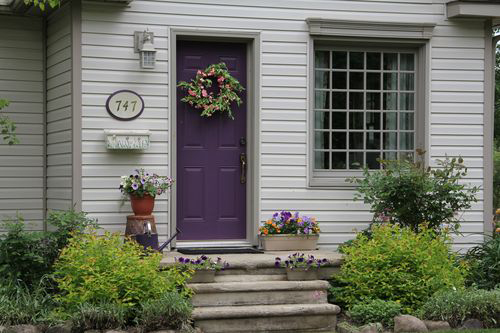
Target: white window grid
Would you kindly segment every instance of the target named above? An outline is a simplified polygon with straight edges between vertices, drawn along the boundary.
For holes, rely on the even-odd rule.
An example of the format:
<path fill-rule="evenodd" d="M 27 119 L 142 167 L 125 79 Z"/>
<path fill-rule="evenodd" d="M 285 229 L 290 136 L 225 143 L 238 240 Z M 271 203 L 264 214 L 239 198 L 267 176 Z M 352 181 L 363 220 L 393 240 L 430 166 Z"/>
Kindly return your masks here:
<path fill-rule="evenodd" d="M 366 165 L 368 154 L 374 154 L 383 159 L 394 159 L 399 158 L 414 159 L 414 149 L 416 141 L 416 98 L 417 64 L 416 53 L 407 51 L 385 51 L 359 50 L 353 51 L 344 49 L 328 48 L 329 49 L 319 48 L 314 51 L 328 52 L 328 68 L 321 68 L 314 64 L 314 145 L 313 149 L 314 171 L 341 170 L 358 170 L 362 165 L 351 165 L 351 154 L 362 154 L 362 162 Z M 333 68 L 333 52 L 346 52 L 346 68 Z M 350 62 L 350 53 L 363 53 L 363 69 L 352 69 Z M 367 57 L 369 53 L 380 54 L 380 69 L 367 69 Z M 391 69 L 384 69 L 384 54 L 397 54 L 397 68 Z M 334 73 L 346 73 L 346 83 L 345 88 L 333 88 L 333 77 Z M 333 137 L 334 133 L 345 133 L 345 148 L 339 149 L 333 149 Z M 384 78 L 385 74 L 396 74 L 397 89 L 384 89 Z M 316 96 L 318 92 L 327 92 L 328 98 L 328 108 L 316 108 Z M 371 73 L 379 74 L 379 89 L 367 89 L 367 76 Z M 355 89 L 351 87 L 350 81 L 351 73 L 360 73 L 363 77 L 363 87 Z M 333 108 L 333 93 L 345 93 L 345 108 Z M 345 113 L 345 128 L 334 128 L 334 120 L 332 116 L 334 112 Z M 350 97 L 352 93 L 363 95 L 363 107 L 352 109 L 350 103 Z M 353 113 L 362 115 L 363 129 L 350 128 L 350 118 Z M 334 153 L 345 153 L 345 168 L 339 168 L 334 166 L 332 158 Z M 367 94 L 378 94 L 379 109 L 367 109 Z M 328 113 L 328 126 L 321 128 L 316 128 L 316 117 L 317 113 Z M 363 137 L 362 148 L 351 148 L 351 133 L 360 133 Z M 401 69 L 401 55 L 413 55 L 413 69 Z M 384 109 L 384 94 L 396 96 L 396 109 Z M 317 88 L 317 73 L 328 73 L 328 88 Z M 388 117 L 389 114 L 396 115 L 396 128 L 384 129 L 384 117 Z M 378 115 L 378 129 L 366 129 L 368 115 Z M 328 168 L 318 168 L 316 162 L 318 153 L 328 156 Z M 379 140 L 378 148 L 373 149 L 367 148 L 367 139 L 369 135 L 373 137 L 378 136 Z M 409 97 L 412 101 L 413 106 L 411 109 L 401 110 L 401 96 Z M 385 136 L 396 134 L 396 147 L 385 148 Z M 328 142 L 327 148 L 318 148 L 317 143 L 321 135 L 326 135 Z M 413 80 L 407 80 L 404 85 L 409 85 L 411 89 L 401 89 L 401 75 L 409 77 L 413 76 Z M 410 120 L 408 128 L 402 128 L 402 114 Z M 406 138 L 407 144 L 403 148 L 401 144 L 403 134 Z M 378 164 L 369 166 L 372 170 L 383 167 Z"/>

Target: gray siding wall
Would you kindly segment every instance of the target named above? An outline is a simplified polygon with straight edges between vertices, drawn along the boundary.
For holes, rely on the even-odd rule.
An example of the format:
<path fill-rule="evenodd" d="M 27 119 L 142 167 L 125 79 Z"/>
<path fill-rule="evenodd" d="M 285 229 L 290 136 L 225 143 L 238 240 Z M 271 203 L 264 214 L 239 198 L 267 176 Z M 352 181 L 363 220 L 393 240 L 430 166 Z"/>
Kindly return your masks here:
<path fill-rule="evenodd" d="M 48 18 L 47 25 L 47 129 L 47 210 L 63 210 L 71 208 L 72 204 L 72 87 L 71 83 L 72 71 L 72 43 L 70 6 L 66 5 Z"/>
<path fill-rule="evenodd" d="M 12 147 L 0 142 L 0 221 L 6 217 L 14 217 L 18 211 L 24 216 L 28 228 L 34 230 L 43 230 L 44 202 L 44 127 L 43 40 L 43 29 L 42 20 L 37 18 L 23 18 L 7 16 L 1 16 L 0 23 L 0 98 L 8 99 L 11 103 L 9 107 L 3 110 L 18 126 L 17 131 L 21 143 Z"/>
<path fill-rule="evenodd" d="M 305 18 L 316 17 L 341 20 L 428 23 L 437 24 L 431 43 L 430 76 L 431 82 L 430 111 L 427 125 L 430 137 L 428 150 L 432 164 L 446 155 L 463 155 L 470 171 L 467 181 L 481 186 L 483 177 L 483 122 L 484 34 L 482 22 L 473 20 L 447 21 L 444 1 L 420 0 L 403 0 L 325 1 L 209 0 L 146 1 L 136 0 L 127 9 L 84 3 L 82 12 L 83 146 L 83 209 L 97 217 L 106 229 L 124 231 L 125 216 L 130 212 L 128 203 L 122 206 L 118 189 L 119 176 L 127 174 L 136 167 L 143 167 L 162 174 L 169 174 L 169 68 L 168 32 L 170 27 L 260 32 L 262 53 L 258 62 L 261 72 L 260 111 L 260 127 L 259 138 L 261 158 L 259 187 L 261 200 L 260 220 L 265 221 L 275 210 L 290 209 L 316 216 L 321 223 L 322 232 L 320 242 L 323 248 L 332 248 L 355 236 L 353 229 L 365 229 L 372 216 L 367 205 L 352 201 L 354 190 L 309 188 L 307 179 L 308 129 L 307 123 L 309 78 L 308 63 L 308 48 L 312 46 Z M 104 128 L 115 129 L 149 129 L 153 131 L 151 148 L 143 153 L 110 153 L 104 148 Z M 142 116 L 133 122 L 121 122 L 110 117 L 103 109 L 107 96 L 118 89 L 134 89 L 144 97 L 146 109 Z M 138 56 L 133 51 L 133 32 L 147 29 L 154 32 L 158 59 L 155 70 L 140 70 Z M 479 202 L 463 215 L 465 237 L 457 238 L 456 247 L 466 247 L 481 238 L 468 233 L 483 231 L 482 192 Z M 160 233 L 164 237 L 168 232 L 168 199 L 163 197 L 155 208 Z"/>

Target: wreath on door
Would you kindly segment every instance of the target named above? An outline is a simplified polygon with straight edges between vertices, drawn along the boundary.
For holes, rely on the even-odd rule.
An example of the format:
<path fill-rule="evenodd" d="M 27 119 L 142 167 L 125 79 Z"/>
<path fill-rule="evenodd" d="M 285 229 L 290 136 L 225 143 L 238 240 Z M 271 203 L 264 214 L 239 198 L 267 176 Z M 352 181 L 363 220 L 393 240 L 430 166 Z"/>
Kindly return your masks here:
<path fill-rule="evenodd" d="M 225 63 L 221 62 L 222 63 L 209 65 L 205 70 L 198 70 L 195 78 L 188 82 L 182 81 L 178 83 L 178 87 L 187 91 L 187 95 L 180 100 L 187 103 L 197 109 L 201 109 L 201 116 L 209 117 L 217 112 L 226 113 L 230 119 L 235 119 L 230 105 L 234 102 L 239 106 L 242 102 L 239 93 L 243 91 L 244 87 L 230 74 Z M 210 89 L 213 85 L 215 81 L 218 85 L 218 89 Z"/>

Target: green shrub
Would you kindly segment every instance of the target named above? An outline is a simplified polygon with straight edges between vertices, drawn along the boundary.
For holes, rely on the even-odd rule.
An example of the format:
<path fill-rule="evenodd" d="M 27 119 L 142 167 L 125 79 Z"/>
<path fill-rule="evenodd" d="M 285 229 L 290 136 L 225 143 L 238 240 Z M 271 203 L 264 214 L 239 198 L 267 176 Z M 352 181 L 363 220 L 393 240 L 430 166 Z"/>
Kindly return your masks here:
<path fill-rule="evenodd" d="M 137 312 L 135 321 L 137 325 L 144 329 L 146 331 L 152 331 L 167 328 L 180 329 L 188 324 L 191 316 L 192 308 L 191 304 L 177 293 L 173 292 L 164 294 L 159 298 L 142 302 Z"/>
<path fill-rule="evenodd" d="M 5 279 L 9 279 L 13 281 L 20 280 L 30 286 L 38 284 L 42 276 L 52 273 L 52 267 L 62 248 L 67 245 L 72 232 L 81 232 L 86 228 L 90 226 L 95 226 L 95 220 L 88 218 L 84 212 L 69 211 L 55 212 L 51 212 L 48 217 L 47 222 L 53 226 L 54 231 L 50 232 L 34 232 L 26 231 L 23 216 L 18 216 L 14 219 L 6 220 L 3 226 L 6 232 L 5 234 L 0 236 L 0 276 Z"/>
<path fill-rule="evenodd" d="M 475 286 L 482 289 L 492 289 L 496 287 L 500 287 L 500 236 L 492 237 L 486 236 L 489 237 L 485 242 L 470 249 L 465 256 L 465 258 L 469 263 L 470 266 L 469 275 L 466 282 L 470 286 Z"/>
<path fill-rule="evenodd" d="M 419 311 L 419 316 L 424 319 L 433 320 L 441 320 L 448 321 L 452 327 L 456 327 L 462 324 L 466 320 L 472 318 L 482 320 L 486 327 L 500 327 L 500 289 L 495 289 L 490 291 L 474 289 L 465 289 L 467 290 L 449 291 L 442 291 L 437 293 L 426 302 Z"/>
<path fill-rule="evenodd" d="M 409 227 L 413 230 L 418 232 L 422 223 L 427 223 L 429 228 L 439 231 L 443 224 L 447 224 L 454 230 L 458 230 L 459 224 L 456 212 L 470 208 L 472 203 L 477 201 L 475 194 L 479 191 L 479 187 L 469 187 L 459 182 L 467 173 L 467 169 L 464 165 L 462 158 L 444 159 L 446 160 L 437 160 L 439 168 L 433 169 L 424 167 L 422 162 L 415 163 L 407 161 L 381 161 L 384 168 L 376 171 L 365 169 L 362 177 L 349 179 L 359 185 L 357 189 L 359 193 L 355 198 L 363 198 L 365 203 L 369 203 L 374 214 L 374 222 L 385 222 L 396 223 Z"/>
<path fill-rule="evenodd" d="M 122 305 L 127 308 L 137 307 L 143 301 L 160 298 L 164 293 L 177 290 L 178 283 L 183 281 L 183 276 L 171 279 L 172 272 L 159 271 L 159 265 L 162 258 L 161 254 L 152 252 L 145 255 L 144 251 L 137 243 L 130 241 L 124 241 L 119 235 L 107 233 L 103 236 L 98 236 L 94 233 L 88 234 L 79 234 L 70 239 L 68 246 L 64 249 L 55 264 L 55 279 L 61 292 L 56 298 L 67 311 L 72 312 L 77 310 L 78 304 L 85 303 L 97 305 L 105 303 L 110 303 Z"/>
<path fill-rule="evenodd" d="M 364 325 L 364 324 L 380 322 L 386 327 L 393 327 L 394 323 L 393 318 L 401 313 L 401 306 L 398 302 L 390 301 L 378 300 L 373 300 L 366 303 L 361 303 L 353 305 L 349 313 L 350 317 L 359 325 Z"/>
<path fill-rule="evenodd" d="M 54 303 L 51 297 L 41 285 L 29 287 L 20 282 L 16 283 L 5 279 L 0 286 L 0 325 L 10 325 L 33 324 L 50 323 L 50 312 L 54 307 Z"/>
<path fill-rule="evenodd" d="M 402 306 L 402 313 L 411 313 L 437 291 L 442 289 L 461 288 L 464 284 L 465 268 L 455 266 L 456 258 L 450 250 L 449 239 L 446 233 L 437 234 L 430 229 L 423 227 L 420 233 L 415 233 L 411 230 L 397 225 L 375 225 L 372 230 L 371 238 L 362 233 L 358 234 L 351 246 L 344 248 L 345 254 L 345 260 L 339 273 L 333 276 L 333 286 L 331 292 L 333 302 L 347 306 L 350 310 L 353 305 L 369 300 L 376 299 L 399 302 Z"/>
<path fill-rule="evenodd" d="M 83 303 L 78 305 L 76 311 L 72 314 L 71 319 L 74 328 L 79 331 L 92 330 L 101 330 L 123 328 L 125 327 L 127 318 L 127 308 L 122 305 L 111 303 L 105 303 L 95 304 Z"/>

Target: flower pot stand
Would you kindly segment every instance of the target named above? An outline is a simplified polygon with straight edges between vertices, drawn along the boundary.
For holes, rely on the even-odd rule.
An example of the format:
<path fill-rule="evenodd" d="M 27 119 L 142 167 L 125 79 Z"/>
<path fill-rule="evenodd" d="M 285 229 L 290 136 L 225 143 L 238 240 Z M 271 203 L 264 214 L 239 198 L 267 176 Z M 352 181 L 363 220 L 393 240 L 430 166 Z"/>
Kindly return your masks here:
<path fill-rule="evenodd" d="M 309 270 L 299 268 L 295 268 L 293 269 L 287 268 L 286 271 L 287 275 L 287 279 L 290 281 L 294 281 L 313 280 L 318 280 L 318 269 L 307 269 Z"/>
<path fill-rule="evenodd" d="M 158 237 L 156 225 L 155 221 L 155 217 L 152 215 L 139 216 L 137 215 L 128 215 L 125 233 L 125 236 L 128 236 L 144 247 L 145 249 L 149 247 L 155 250 L 159 249 Z M 151 234 L 145 234 L 145 224 L 149 222 L 151 226 Z"/>
<path fill-rule="evenodd" d="M 129 236 L 139 234 L 144 234 L 145 230 L 144 229 L 144 224 L 149 222 L 151 226 L 151 233 L 157 233 L 155 218 L 153 215 L 146 215 L 142 216 L 134 215 L 127 215 L 127 221 L 125 233 L 125 236 Z"/>

